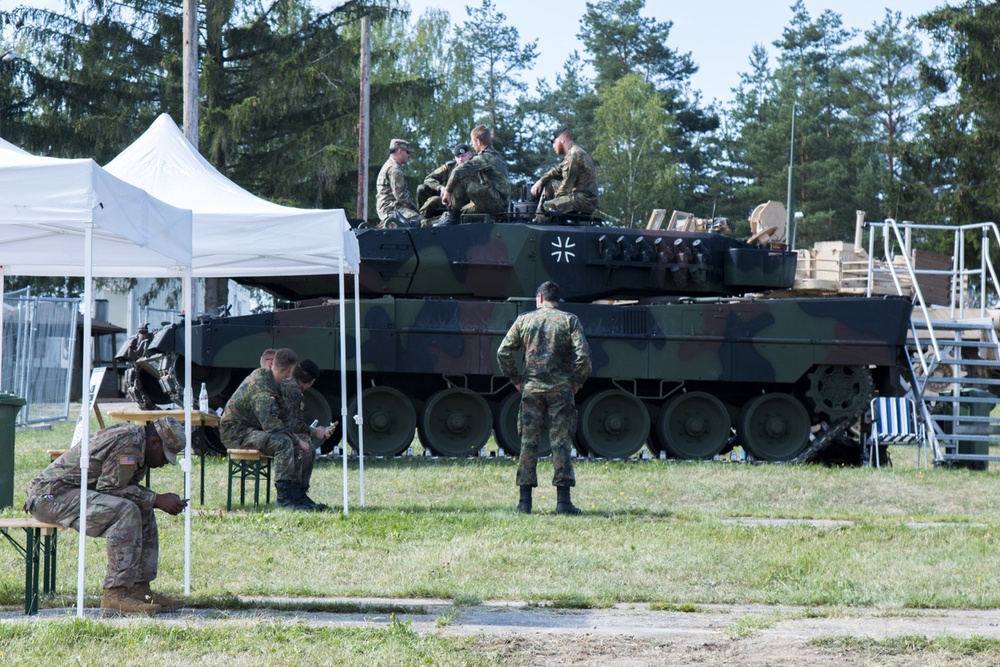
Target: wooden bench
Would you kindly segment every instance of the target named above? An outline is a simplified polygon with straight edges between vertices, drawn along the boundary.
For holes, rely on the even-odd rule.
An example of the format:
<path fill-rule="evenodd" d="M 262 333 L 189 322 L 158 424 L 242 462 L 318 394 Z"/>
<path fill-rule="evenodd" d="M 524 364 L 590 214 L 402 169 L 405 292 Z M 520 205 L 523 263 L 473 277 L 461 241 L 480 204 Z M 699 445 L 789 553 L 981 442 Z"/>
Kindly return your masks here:
<path fill-rule="evenodd" d="M 247 449 L 229 449 L 228 457 L 227 512 L 232 510 L 232 492 L 233 480 L 239 476 L 240 482 L 240 505 L 245 507 L 245 494 L 247 477 L 252 475 L 254 480 L 254 512 L 258 509 L 261 476 L 263 477 L 266 491 L 266 504 L 270 504 L 271 461 L 271 457 L 263 454 L 259 450 Z"/>
<path fill-rule="evenodd" d="M 58 531 L 65 528 L 57 524 L 39 521 L 33 518 L 0 518 L 0 533 L 25 557 L 25 615 L 34 615 L 38 613 L 40 566 L 43 560 L 41 576 L 44 594 L 55 593 L 57 543 Z M 23 545 L 8 533 L 10 528 L 20 528 L 25 531 L 26 539 Z M 44 555 L 41 559 L 40 553 Z"/>
<path fill-rule="evenodd" d="M 57 459 L 68 450 L 62 449 L 50 449 L 46 451 L 49 456 L 51 461 L 55 461 Z"/>

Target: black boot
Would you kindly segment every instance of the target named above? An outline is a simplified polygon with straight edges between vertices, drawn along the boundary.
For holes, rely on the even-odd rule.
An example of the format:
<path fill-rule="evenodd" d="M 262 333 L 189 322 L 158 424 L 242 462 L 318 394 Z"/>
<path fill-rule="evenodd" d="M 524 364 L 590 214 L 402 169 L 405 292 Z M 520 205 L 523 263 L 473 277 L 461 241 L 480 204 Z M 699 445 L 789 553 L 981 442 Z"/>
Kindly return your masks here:
<path fill-rule="evenodd" d="M 300 488 L 297 483 L 284 481 L 275 483 L 277 493 L 276 506 L 297 511 L 312 511 L 313 508 L 307 504 L 302 500 Z"/>
<path fill-rule="evenodd" d="M 583 513 L 580 509 L 574 506 L 571 501 L 570 494 L 570 487 L 561 487 L 557 487 L 557 497 L 556 514 L 564 514 L 577 515 Z"/>
<path fill-rule="evenodd" d="M 300 487 L 300 497 L 304 504 L 308 505 L 315 511 L 325 511 L 329 509 L 329 506 L 325 504 L 316 502 L 307 495 L 308 487 Z"/>
<path fill-rule="evenodd" d="M 530 514 L 532 510 L 532 486 L 520 486 L 520 500 L 516 510 L 521 513 Z"/>
<path fill-rule="evenodd" d="M 438 221 L 433 224 L 434 227 L 460 224 L 459 215 L 450 209 L 440 217 Z"/>

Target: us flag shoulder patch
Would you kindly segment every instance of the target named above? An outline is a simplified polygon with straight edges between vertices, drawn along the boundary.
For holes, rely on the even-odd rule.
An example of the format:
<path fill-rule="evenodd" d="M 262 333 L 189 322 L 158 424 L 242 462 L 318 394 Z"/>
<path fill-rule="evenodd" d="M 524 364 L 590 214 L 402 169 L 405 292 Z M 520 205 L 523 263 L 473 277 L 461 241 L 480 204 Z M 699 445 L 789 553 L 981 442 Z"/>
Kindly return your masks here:
<path fill-rule="evenodd" d="M 119 464 L 124 466 L 129 465 L 135 465 L 135 457 L 132 455 L 123 455 L 119 457 Z"/>

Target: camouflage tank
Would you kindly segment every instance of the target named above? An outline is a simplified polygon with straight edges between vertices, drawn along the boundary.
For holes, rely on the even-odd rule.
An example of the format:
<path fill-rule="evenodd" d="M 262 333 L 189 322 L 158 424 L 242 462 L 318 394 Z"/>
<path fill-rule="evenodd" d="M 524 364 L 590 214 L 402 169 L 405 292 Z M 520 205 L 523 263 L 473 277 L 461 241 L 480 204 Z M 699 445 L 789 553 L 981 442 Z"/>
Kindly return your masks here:
<path fill-rule="evenodd" d="M 366 455 L 393 456 L 406 450 L 416 433 L 425 448 L 440 456 L 476 454 L 492 434 L 507 453 L 517 454 L 519 394 L 498 372 L 495 350 L 517 315 L 534 308 L 534 291 L 544 279 L 559 282 L 566 310 L 579 316 L 593 350 L 593 375 L 578 395 L 577 449 L 605 458 L 628 457 L 647 444 L 652 452 L 683 459 L 708 459 L 738 443 L 759 460 L 806 460 L 856 422 L 875 392 L 896 393 L 912 304 L 903 298 L 762 298 L 759 293 L 792 286 L 795 253 L 751 244 L 723 234 L 614 228 L 597 225 L 476 222 L 448 227 L 359 230 L 364 438 Z M 340 323 L 335 275 L 246 281 L 295 302 L 289 309 L 242 317 L 202 317 L 193 326 L 193 386 L 206 382 L 213 407 L 221 407 L 268 347 L 289 347 L 327 371 L 340 371 Z M 167 402 L 180 395 L 184 330 L 177 324 L 155 332 L 132 367 L 132 395 L 146 404 Z M 340 411 L 340 373 L 325 372 L 306 396 L 309 415 L 325 422 Z M 348 370 L 356 369 L 353 301 L 347 304 Z M 349 444 L 357 446 L 357 426 L 347 430 Z M 353 380 L 348 390 L 351 415 L 355 403 Z"/>

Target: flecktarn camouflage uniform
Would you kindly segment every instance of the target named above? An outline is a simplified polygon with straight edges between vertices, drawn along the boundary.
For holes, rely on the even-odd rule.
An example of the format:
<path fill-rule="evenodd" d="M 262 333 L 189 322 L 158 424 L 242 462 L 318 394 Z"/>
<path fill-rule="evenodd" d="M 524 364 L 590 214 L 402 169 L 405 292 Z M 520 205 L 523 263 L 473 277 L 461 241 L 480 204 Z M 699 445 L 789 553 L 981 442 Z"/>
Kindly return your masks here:
<path fill-rule="evenodd" d="M 107 541 L 107 565 L 104 588 L 128 587 L 138 582 L 150 582 L 157 577 L 158 547 L 158 533 L 154 511 L 155 491 L 140 485 L 146 473 L 145 451 L 146 441 L 144 428 L 123 421 L 96 433 L 90 439 L 89 452 L 86 535 L 93 537 L 104 537 Z M 78 530 L 80 513 L 81 451 L 78 443 L 53 462 L 28 485 L 26 508 L 36 519 Z"/>
<path fill-rule="evenodd" d="M 554 471 L 553 486 L 575 487 L 575 478 L 570 451 L 576 424 L 575 390 L 582 386 L 591 373 L 590 349 L 578 317 L 560 310 L 554 304 L 543 303 L 541 307 L 518 317 L 500 345 L 497 356 L 501 373 L 515 384 L 522 384 L 521 415 L 521 451 L 517 473 L 517 486 L 537 487 L 537 459 L 538 441 L 545 427 L 549 429 Z M 520 350 L 524 353 L 524 372 L 519 373 L 513 353 Z"/>
<path fill-rule="evenodd" d="M 293 482 L 298 485 L 301 475 L 297 453 L 299 449 L 290 427 L 283 419 L 280 391 L 271 369 L 258 368 L 245 378 L 226 405 L 220 424 L 220 434 L 224 445 L 229 449 L 254 449 L 274 458 L 272 462 L 274 482 Z"/>
<path fill-rule="evenodd" d="M 426 177 L 423 183 L 417 187 L 417 204 L 422 215 L 428 218 L 439 214 L 445 210 L 440 194 L 447 183 L 452 172 L 458 163 L 454 160 L 450 160 L 436 169 Z"/>
<path fill-rule="evenodd" d="M 311 428 L 305 422 L 305 404 L 302 390 L 298 382 L 293 376 L 279 383 L 282 417 L 294 434 L 303 440 L 310 443 L 311 449 L 309 453 L 298 454 L 300 474 L 300 487 L 305 489 L 309 487 L 314 466 L 317 447 L 312 438 Z"/>
<path fill-rule="evenodd" d="M 507 167 L 502 157 L 493 147 L 487 147 L 480 153 L 474 156 L 464 163 L 455 167 L 450 176 L 446 187 L 451 197 L 451 209 L 463 213 L 505 213 L 509 207 L 510 187 Z"/>
<path fill-rule="evenodd" d="M 550 212 L 567 213 L 571 212 L 590 214 L 597 210 L 599 203 L 599 195 L 595 164 L 588 154 L 575 143 L 566 153 L 562 160 L 558 165 L 542 176 L 541 180 L 547 197 L 543 204 L 543 210 Z"/>

